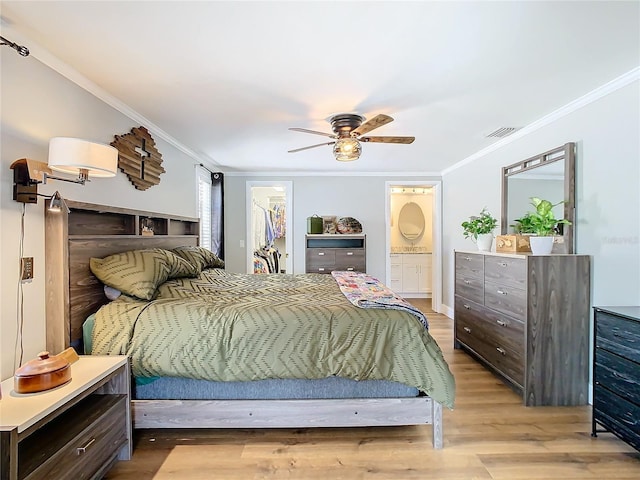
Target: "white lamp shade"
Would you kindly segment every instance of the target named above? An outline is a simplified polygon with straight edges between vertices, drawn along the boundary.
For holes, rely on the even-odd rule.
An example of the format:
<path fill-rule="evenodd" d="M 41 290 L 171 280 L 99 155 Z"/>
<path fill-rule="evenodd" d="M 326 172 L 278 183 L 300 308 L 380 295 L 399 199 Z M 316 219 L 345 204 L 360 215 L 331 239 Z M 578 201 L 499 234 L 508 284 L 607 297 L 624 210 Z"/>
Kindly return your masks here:
<path fill-rule="evenodd" d="M 118 158 L 118 150 L 111 146 L 75 138 L 61 137 L 51 138 L 49 145 L 49 149 L 48 164 L 51 169 L 57 171 L 70 174 L 78 174 L 82 168 L 87 170 L 90 177 L 112 177 L 116 175 Z"/>

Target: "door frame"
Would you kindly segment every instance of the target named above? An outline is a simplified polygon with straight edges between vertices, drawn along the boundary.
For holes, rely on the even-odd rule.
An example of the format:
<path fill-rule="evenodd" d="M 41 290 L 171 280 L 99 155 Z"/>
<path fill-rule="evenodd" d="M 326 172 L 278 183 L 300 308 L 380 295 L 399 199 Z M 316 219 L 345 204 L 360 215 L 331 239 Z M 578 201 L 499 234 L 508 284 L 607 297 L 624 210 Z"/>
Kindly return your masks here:
<path fill-rule="evenodd" d="M 284 188 L 285 196 L 285 227 L 286 231 L 285 244 L 285 253 L 284 251 L 286 270 L 287 273 L 293 273 L 293 212 L 292 203 L 293 191 L 293 181 L 274 181 L 246 181 L 246 211 L 245 215 L 246 221 L 246 246 L 245 250 L 246 256 L 246 273 L 253 273 L 253 256 L 252 245 L 253 233 L 252 210 L 252 202 L 253 198 L 252 191 L 252 187 L 280 187 Z"/>
<path fill-rule="evenodd" d="M 432 302 L 432 309 L 434 312 L 441 313 L 443 309 L 442 302 L 442 292 L 443 288 L 442 283 L 442 180 L 436 180 L 410 181 L 403 180 L 385 181 L 385 248 L 386 256 L 385 265 L 386 279 L 385 283 L 390 286 L 391 278 L 391 247 L 390 243 L 391 235 L 391 191 L 392 187 L 432 188 L 433 195 L 432 212 Z"/>

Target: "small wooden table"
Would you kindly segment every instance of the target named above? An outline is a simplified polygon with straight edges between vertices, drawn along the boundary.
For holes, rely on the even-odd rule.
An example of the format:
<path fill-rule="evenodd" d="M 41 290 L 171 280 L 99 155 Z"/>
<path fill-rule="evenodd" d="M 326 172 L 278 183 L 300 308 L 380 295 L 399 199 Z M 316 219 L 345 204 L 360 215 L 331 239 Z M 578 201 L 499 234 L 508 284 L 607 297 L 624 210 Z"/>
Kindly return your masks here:
<path fill-rule="evenodd" d="M 101 478 L 119 460 L 130 460 L 132 451 L 132 434 L 130 404 L 130 368 L 127 356 L 81 356 L 79 360 L 71 365 L 72 380 L 66 384 L 50 390 L 29 394 L 18 394 L 13 389 L 15 379 L 11 378 L 1 383 L 2 397 L 0 401 L 0 480 Z"/>

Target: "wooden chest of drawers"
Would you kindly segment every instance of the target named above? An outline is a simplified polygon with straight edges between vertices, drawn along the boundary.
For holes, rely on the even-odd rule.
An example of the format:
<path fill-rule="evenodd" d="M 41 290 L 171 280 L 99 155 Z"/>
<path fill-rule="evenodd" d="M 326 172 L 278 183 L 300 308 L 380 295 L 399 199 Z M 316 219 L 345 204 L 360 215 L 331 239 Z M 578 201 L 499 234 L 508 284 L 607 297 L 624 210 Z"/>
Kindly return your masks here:
<path fill-rule="evenodd" d="M 516 254 L 496 254 L 480 252 L 455 252 L 455 348 L 462 348 L 479 360 L 523 396 L 526 405 L 582 405 L 588 402 L 588 361 L 590 260 L 588 256 L 570 255 L 537 256 Z"/>
<path fill-rule="evenodd" d="M 317 234 L 319 235 L 306 235 L 305 240 L 305 257 L 306 261 L 305 270 L 306 273 L 323 273 L 328 274 L 335 270 L 350 271 L 355 271 L 366 273 L 366 235 L 329 234 L 329 235 Z"/>
<path fill-rule="evenodd" d="M 592 434 L 596 436 L 596 423 L 600 425 L 640 451 L 640 306 L 635 307 L 594 307 L 594 361 Z"/>

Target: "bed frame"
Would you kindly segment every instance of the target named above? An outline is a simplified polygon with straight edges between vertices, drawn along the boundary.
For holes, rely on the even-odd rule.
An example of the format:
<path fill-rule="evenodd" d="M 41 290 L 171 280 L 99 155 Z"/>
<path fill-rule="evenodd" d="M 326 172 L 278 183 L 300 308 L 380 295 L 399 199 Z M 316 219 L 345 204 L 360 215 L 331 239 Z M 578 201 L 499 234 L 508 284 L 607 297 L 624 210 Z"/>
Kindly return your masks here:
<path fill-rule="evenodd" d="M 52 352 L 59 352 L 71 345 L 78 345 L 82 337 L 82 324 L 87 317 L 108 301 L 104 295 L 102 284 L 90 272 L 89 259 L 134 249 L 158 247 L 165 248 L 198 244 L 199 219 L 71 201 L 67 201 L 70 212 L 50 213 L 45 203 L 45 236 L 47 349 Z M 324 399 L 284 400 L 132 400 L 133 428 L 283 428 L 328 427 L 392 426 L 429 424 L 433 425 L 433 447 L 438 449 L 443 447 L 442 406 L 427 396 L 408 398 Z M 153 226 L 153 235 L 143 234 L 142 226 Z"/>

